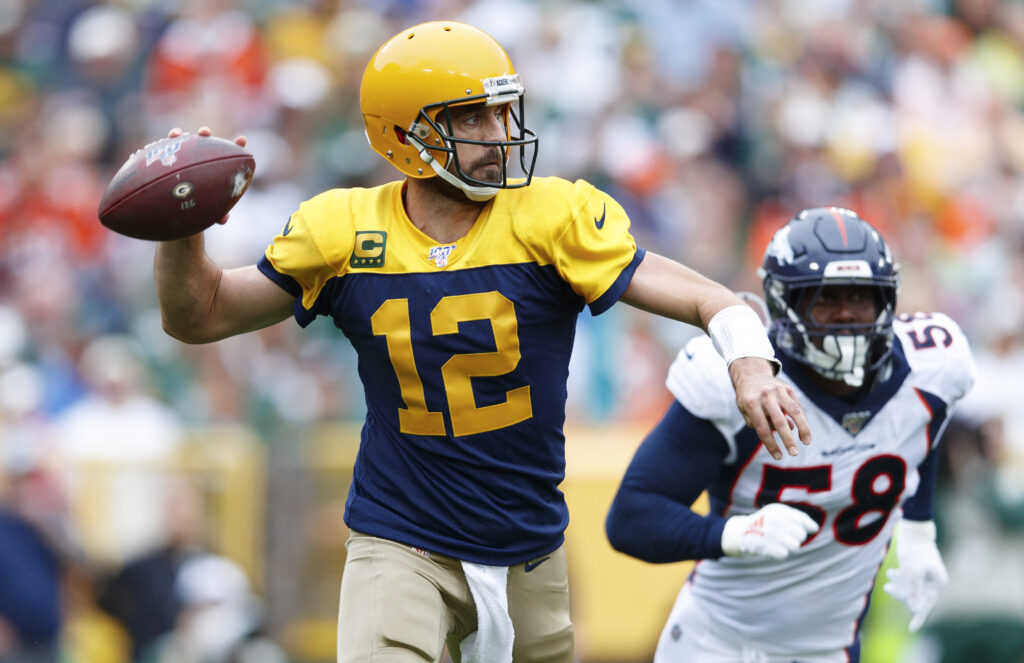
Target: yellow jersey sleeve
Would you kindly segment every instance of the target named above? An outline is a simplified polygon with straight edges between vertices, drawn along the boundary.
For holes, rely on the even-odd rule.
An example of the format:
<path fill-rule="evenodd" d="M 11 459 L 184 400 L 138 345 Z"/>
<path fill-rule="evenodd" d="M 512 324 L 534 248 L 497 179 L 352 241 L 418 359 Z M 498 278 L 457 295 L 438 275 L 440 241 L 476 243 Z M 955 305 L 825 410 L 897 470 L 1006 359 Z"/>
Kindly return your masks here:
<path fill-rule="evenodd" d="M 620 297 L 643 256 L 629 230 L 630 223 L 625 211 L 612 197 L 583 180 L 572 183 L 568 198 L 569 205 L 568 216 L 554 242 L 552 259 L 560 275 L 588 303 L 595 314 L 602 312 Z"/>
<path fill-rule="evenodd" d="M 311 309 L 324 286 L 329 280 L 344 273 L 347 265 L 347 260 L 353 249 L 354 233 L 341 231 L 348 225 L 344 220 L 352 218 L 351 211 L 346 190 L 337 189 L 325 192 L 301 204 L 298 210 L 293 213 L 283 231 L 276 236 L 266 251 L 265 257 L 276 272 L 293 280 L 302 291 L 298 295 L 305 310 Z"/>

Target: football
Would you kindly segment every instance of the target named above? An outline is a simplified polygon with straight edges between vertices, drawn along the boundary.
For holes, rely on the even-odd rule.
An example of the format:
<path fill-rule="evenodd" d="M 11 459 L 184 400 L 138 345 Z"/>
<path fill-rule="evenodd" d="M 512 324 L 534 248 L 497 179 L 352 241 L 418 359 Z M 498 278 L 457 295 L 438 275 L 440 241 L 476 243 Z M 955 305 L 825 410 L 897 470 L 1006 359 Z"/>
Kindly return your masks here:
<path fill-rule="evenodd" d="M 252 179 L 255 163 L 252 154 L 233 142 L 216 137 L 185 133 L 173 138 L 165 138 L 149 144 L 132 154 L 112 178 L 100 202 L 98 216 L 104 226 L 122 235 L 145 240 L 162 241 L 182 238 L 199 233 L 224 217 L 246 191 Z"/>

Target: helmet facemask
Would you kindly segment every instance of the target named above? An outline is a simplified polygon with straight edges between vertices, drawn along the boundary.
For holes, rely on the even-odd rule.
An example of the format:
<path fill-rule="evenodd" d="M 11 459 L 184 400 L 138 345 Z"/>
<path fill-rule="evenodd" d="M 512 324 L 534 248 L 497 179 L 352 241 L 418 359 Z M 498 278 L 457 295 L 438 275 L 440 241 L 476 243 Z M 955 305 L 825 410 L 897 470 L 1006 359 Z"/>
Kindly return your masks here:
<path fill-rule="evenodd" d="M 792 358 L 803 363 L 826 379 L 843 382 L 851 387 L 861 387 L 888 359 L 892 353 L 893 333 L 892 326 L 895 313 L 896 283 L 823 280 L 814 285 L 788 285 L 769 278 L 765 284 L 773 319 L 772 325 L 776 341 L 782 350 Z M 815 321 L 811 313 L 824 288 L 838 285 L 869 286 L 873 294 L 876 316 L 871 323 L 840 323 Z"/>
<path fill-rule="evenodd" d="M 537 156 L 537 135 L 525 127 L 523 121 L 525 110 L 523 89 L 518 74 L 484 81 L 485 94 L 431 104 L 422 108 L 404 137 L 418 149 L 420 158 L 433 169 L 438 176 L 464 192 L 469 199 L 477 202 L 489 200 L 501 189 L 521 188 L 530 184 Z M 508 104 L 504 120 L 506 139 L 502 141 L 489 141 L 455 137 L 451 117 L 453 109 L 481 103 L 486 107 Z M 467 173 L 460 162 L 457 148 L 459 144 L 470 145 L 493 146 L 501 151 L 500 166 L 502 172 L 498 181 L 488 181 L 474 178 Z M 513 149 L 519 152 L 519 167 L 521 174 L 510 177 L 508 163 Z"/>

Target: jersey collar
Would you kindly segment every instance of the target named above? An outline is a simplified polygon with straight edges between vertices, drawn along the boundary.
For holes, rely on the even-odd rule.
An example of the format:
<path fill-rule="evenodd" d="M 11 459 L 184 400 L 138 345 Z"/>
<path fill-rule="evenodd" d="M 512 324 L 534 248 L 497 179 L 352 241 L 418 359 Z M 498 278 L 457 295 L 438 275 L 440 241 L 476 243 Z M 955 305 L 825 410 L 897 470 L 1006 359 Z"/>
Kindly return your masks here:
<path fill-rule="evenodd" d="M 846 397 L 833 396 L 822 390 L 812 382 L 806 373 L 811 369 L 795 361 L 776 349 L 776 355 L 782 363 L 782 370 L 806 397 L 848 431 L 853 436 L 862 430 L 879 411 L 894 397 L 911 371 L 899 339 L 895 338 L 893 342 L 893 352 L 887 367 L 889 375 L 885 380 L 868 390 L 863 390 Z"/>

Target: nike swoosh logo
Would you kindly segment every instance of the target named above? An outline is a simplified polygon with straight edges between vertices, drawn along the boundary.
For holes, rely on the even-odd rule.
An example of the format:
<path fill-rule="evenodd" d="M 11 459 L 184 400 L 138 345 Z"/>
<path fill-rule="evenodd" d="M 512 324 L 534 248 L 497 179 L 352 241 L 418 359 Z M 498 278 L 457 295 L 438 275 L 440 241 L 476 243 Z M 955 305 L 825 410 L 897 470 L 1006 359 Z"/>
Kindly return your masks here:
<path fill-rule="evenodd" d="M 292 229 L 291 218 L 289 218 L 284 229 L 281 234 L 284 236 L 288 235 L 290 233 Z"/>
<path fill-rule="evenodd" d="M 597 229 L 600 230 L 602 229 L 605 222 L 606 212 L 606 205 L 604 205 L 602 209 L 602 214 L 600 218 L 594 217 L 594 222 Z"/>
<path fill-rule="evenodd" d="M 551 558 L 549 555 L 534 561 L 527 561 L 524 565 L 524 571 L 528 573 L 535 569 L 544 562 Z"/>

